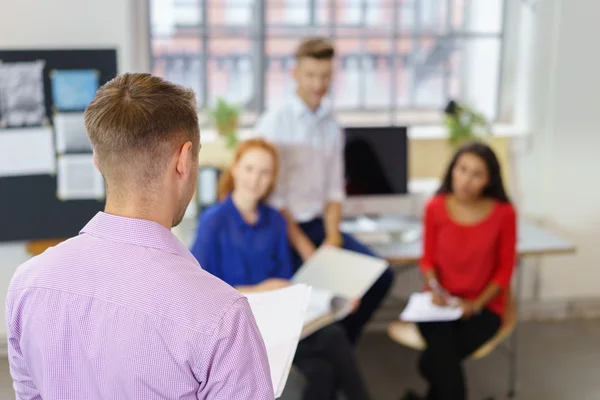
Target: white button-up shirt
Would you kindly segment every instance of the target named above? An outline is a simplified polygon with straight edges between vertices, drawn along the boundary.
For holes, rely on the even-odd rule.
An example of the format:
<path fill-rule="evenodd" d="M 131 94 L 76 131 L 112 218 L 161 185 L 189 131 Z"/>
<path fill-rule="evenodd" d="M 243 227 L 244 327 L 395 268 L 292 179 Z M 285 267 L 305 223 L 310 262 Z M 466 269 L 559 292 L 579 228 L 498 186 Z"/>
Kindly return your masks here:
<path fill-rule="evenodd" d="M 255 137 L 262 137 L 278 146 L 280 167 L 277 185 L 270 201 L 274 207 L 288 210 L 297 222 L 305 222 L 323 215 L 325 205 L 329 202 L 342 202 L 345 197 L 344 168 L 344 139 L 342 131 L 333 116 L 331 110 L 321 106 L 314 114 L 300 98 L 295 94 L 278 106 L 269 110 L 259 119 L 254 131 Z"/>

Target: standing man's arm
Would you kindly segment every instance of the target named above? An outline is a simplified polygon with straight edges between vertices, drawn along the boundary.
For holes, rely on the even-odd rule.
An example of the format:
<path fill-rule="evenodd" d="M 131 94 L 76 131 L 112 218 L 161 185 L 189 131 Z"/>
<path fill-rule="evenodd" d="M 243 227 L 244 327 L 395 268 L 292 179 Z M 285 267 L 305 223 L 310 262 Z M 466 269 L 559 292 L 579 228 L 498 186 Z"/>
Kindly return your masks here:
<path fill-rule="evenodd" d="M 201 383 L 197 398 L 204 400 L 275 400 L 266 348 L 248 302 L 246 298 L 239 298 L 223 316 L 208 342 L 198 363 L 194 368 Z"/>
<path fill-rule="evenodd" d="M 331 156 L 327 170 L 323 172 L 327 175 L 327 201 L 324 212 L 324 221 L 326 238 L 324 244 L 340 247 L 343 247 L 343 238 L 340 231 L 340 225 L 342 213 L 342 204 L 345 198 L 344 169 L 344 143 L 342 131 L 340 129 L 338 134 L 334 143 Z"/>
<path fill-rule="evenodd" d="M 313 243 L 298 225 L 291 214 L 287 209 L 283 208 L 280 211 L 286 220 L 288 228 L 287 227 L 288 239 L 292 246 L 304 261 L 308 260 L 315 252 L 316 248 Z"/>

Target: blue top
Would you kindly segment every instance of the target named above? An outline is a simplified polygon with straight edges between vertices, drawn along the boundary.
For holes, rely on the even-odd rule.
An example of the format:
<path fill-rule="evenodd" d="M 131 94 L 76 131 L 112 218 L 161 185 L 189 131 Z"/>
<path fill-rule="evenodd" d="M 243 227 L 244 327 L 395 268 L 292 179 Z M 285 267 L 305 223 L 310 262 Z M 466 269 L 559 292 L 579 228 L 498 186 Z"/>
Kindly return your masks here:
<path fill-rule="evenodd" d="M 195 241 L 191 249 L 192 254 L 196 257 L 203 269 L 221 279 L 232 286 L 245 285 L 255 285 L 269 278 L 291 279 L 293 273 L 292 261 L 287 234 L 287 228 L 285 219 L 277 210 L 264 204 L 259 204 L 257 221 L 253 226 L 245 221 L 229 196 L 226 200 L 204 211 L 200 219 Z"/>

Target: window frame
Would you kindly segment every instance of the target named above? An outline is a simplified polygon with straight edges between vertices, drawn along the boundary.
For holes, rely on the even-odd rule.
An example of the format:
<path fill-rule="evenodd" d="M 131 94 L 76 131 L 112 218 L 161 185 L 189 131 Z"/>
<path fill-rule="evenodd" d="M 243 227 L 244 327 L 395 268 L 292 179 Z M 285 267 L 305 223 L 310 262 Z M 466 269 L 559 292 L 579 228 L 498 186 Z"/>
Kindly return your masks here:
<path fill-rule="evenodd" d="M 336 109 L 336 114 L 343 124 L 346 120 L 351 124 L 360 121 L 377 125 L 385 125 L 403 123 L 428 124 L 440 124 L 444 118 L 441 110 L 432 108 L 398 107 L 397 84 L 397 46 L 392 45 L 392 55 L 376 55 L 390 58 L 391 83 L 389 106 L 378 108 L 362 108 Z M 250 57 L 253 61 L 253 94 L 249 103 L 245 105 L 242 117 L 242 126 L 251 126 L 265 108 L 267 88 L 265 86 L 267 72 L 265 65 L 274 58 L 265 53 L 266 41 L 278 36 L 267 36 L 265 0 L 255 0 L 255 21 L 251 25 L 253 39 Z M 496 113 L 493 122 L 510 123 L 513 116 L 512 110 L 507 110 L 511 99 L 504 98 L 505 86 L 513 84 L 512 80 L 508 83 L 505 78 L 505 70 L 514 68 L 515 63 L 506 59 L 506 53 L 517 47 L 513 40 L 507 42 L 507 28 L 519 25 L 516 21 L 508 19 L 513 16 L 510 11 L 512 0 L 502 0 L 501 32 L 495 33 L 474 33 L 456 32 L 451 35 L 431 35 L 437 39 L 445 37 L 469 39 L 479 37 L 492 37 L 498 39 L 500 47 L 498 83 L 496 84 L 497 98 L 495 102 Z M 153 71 L 154 56 L 152 51 L 151 0 L 138 0 L 137 11 L 143 10 L 145 12 L 136 12 L 137 16 L 144 19 L 141 25 L 146 25 L 145 35 L 147 63 L 145 70 Z M 203 100 L 199 110 L 206 110 L 209 106 L 209 91 L 207 73 L 207 68 L 203 68 L 200 98 Z M 389 37 L 394 43 L 400 36 L 397 26 L 399 2 L 394 0 L 394 26 Z M 198 28 L 203 47 L 208 49 L 208 43 L 211 39 L 208 29 Z M 206 23 L 209 0 L 198 0 L 201 7 L 201 19 Z M 337 39 L 346 37 L 336 35 L 336 30 L 343 25 L 330 22 L 329 27 L 332 36 Z M 248 27 L 233 25 L 234 26 L 219 28 L 225 31 L 242 31 Z M 200 55 L 203 65 L 207 67 L 209 56 L 206 51 L 202 51 Z M 287 28 L 302 30 L 303 25 L 285 24 Z M 326 0 L 332 9 L 328 12 L 335 13 L 335 0 Z M 313 8 L 309 12 L 313 24 L 318 10 Z M 316 4 L 317 0 L 308 0 L 312 5 Z M 362 35 L 359 40 L 364 41 L 366 35 Z M 209 122 L 203 117 L 203 125 Z M 145 62 L 137 62 L 137 64 L 144 66 Z M 360 0 L 364 4 L 369 0 Z M 418 4 L 422 0 L 413 0 Z M 363 58 L 368 53 L 362 53 Z M 453 0 L 447 0 L 450 4 Z M 362 82 L 366 79 L 361 77 Z"/>

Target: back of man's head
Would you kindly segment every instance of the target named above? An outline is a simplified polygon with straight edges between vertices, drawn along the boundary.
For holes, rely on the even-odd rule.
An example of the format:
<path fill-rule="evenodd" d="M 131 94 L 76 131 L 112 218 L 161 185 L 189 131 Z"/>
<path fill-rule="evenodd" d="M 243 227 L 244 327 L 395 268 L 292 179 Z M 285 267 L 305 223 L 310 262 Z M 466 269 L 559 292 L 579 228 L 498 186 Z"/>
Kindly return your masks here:
<path fill-rule="evenodd" d="M 85 127 L 94 149 L 97 164 L 106 182 L 108 196 L 114 190 L 137 190 L 141 189 L 151 191 L 159 184 L 166 171 L 166 167 L 177 150 L 189 140 L 192 144 L 193 151 L 197 156 L 199 149 L 199 128 L 195 97 L 193 91 L 148 74 L 127 73 L 116 77 L 101 87 L 85 112 Z"/>

